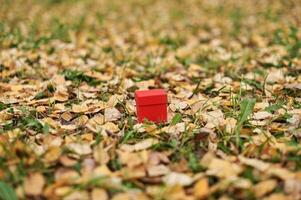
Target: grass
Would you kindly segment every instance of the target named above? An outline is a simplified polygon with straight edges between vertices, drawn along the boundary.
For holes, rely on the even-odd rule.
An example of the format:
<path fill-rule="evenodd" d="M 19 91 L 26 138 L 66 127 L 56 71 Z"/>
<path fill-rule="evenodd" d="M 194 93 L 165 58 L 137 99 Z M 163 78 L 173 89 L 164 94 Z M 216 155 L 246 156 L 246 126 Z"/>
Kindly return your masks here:
<path fill-rule="evenodd" d="M 16 200 L 18 199 L 16 194 L 12 187 L 6 184 L 5 182 L 1 181 L 0 182 L 0 199 L 5 200 Z"/>
<path fill-rule="evenodd" d="M 81 83 L 85 82 L 90 85 L 93 86 L 99 85 L 101 82 L 92 77 L 85 75 L 84 72 L 76 70 L 64 70 L 63 73 L 64 77 L 65 75 L 66 80 L 70 80 L 75 83 L 73 84 L 79 85 Z"/>
<path fill-rule="evenodd" d="M 236 140 L 236 145 L 242 147 L 241 144 L 240 134 L 240 130 L 242 127 L 244 122 L 246 122 L 249 116 L 252 114 L 254 106 L 255 106 L 256 100 L 254 99 L 243 99 L 240 104 L 240 110 L 237 121 L 237 124 L 235 128 Z"/>
<path fill-rule="evenodd" d="M 103 189 L 111 200 L 117 195 L 132 194 L 131 198 L 138 198 L 132 191 L 137 191 L 152 199 L 171 199 L 170 194 L 188 199 L 195 196 L 194 186 L 198 179 L 189 185 L 173 187 L 165 183 L 168 174 L 151 177 L 148 171 L 150 166 L 162 165 L 180 177 L 172 177 L 174 182 L 188 178 L 201 176 L 210 186 L 203 199 L 231 198 L 236 199 L 257 199 L 252 188 L 257 184 L 270 179 L 277 180 L 277 186 L 261 197 L 269 199 L 272 194 L 284 194 L 289 197 L 295 195 L 285 190 L 286 180 L 277 174 L 272 175 L 257 169 L 256 165 L 241 162 L 239 156 L 247 157 L 255 163 L 259 161 L 269 163 L 270 169 L 277 168 L 297 175 L 301 167 L 299 156 L 301 147 L 299 134 L 301 125 L 297 123 L 301 105 L 299 88 L 288 89 L 285 84 L 298 84 L 300 79 L 300 56 L 301 51 L 299 17 L 295 10 L 299 10 L 299 3 L 274 2 L 255 4 L 245 1 L 205 2 L 173 0 L 169 1 L 131 0 L 127 1 L 69 0 L 50 0 L 44 1 L 29 0 L 21 2 L 6 0 L 0 10 L 0 158 L 0 199 L 37 199 L 65 198 L 79 191 L 91 196 L 94 189 Z M 165 124 L 157 125 L 155 131 L 149 132 L 137 131 L 134 97 L 135 90 L 161 88 L 168 92 L 168 98 L 188 105 L 184 108 L 172 112 L 171 105 L 169 111 L 173 117 Z M 46 180 L 43 190 L 39 195 L 29 195 L 23 184 L 32 172 L 41 174 Z M 210 163 L 212 159 L 220 159 L 234 167 L 239 167 L 242 171 L 237 174 L 225 167 L 231 178 L 212 173 L 215 169 Z M 120 118 L 102 122 L 102 117 L 108 115 L 108 108 L 96 109 L 92 107 L 98 103 L 104 103 L 119 110 Z M 64 87 L 69 95 L 67 101 L 51 101 L 59 87 Z M 146 176 L 128 178 L 122 171 L 137 172 L 136 167 L 145 169 Z M 79 180 L 61 183 L 60 177 L 69 172 L 78 174 Z M 241 188 L 231 182 L 234 178 L 251 181 L 251 187 Z M 72 111 L 72 104 L 80 106 L 85 101 L 90 111 L 78 113 Z M 112 80 L 103 81 L 88 75 L 92 71 L 112 77 Z M 47 163 L 47 155 L 53 146 L 61 150 L 58 158 L 51 155 L 52 161 Z M 267 82 L 267 78 L 282 69 L 284 79 Z M 272 116 L 258 120 L 254 119 L 255 112 L 268 112 Z M 205 116 L 213 111 L 220 111 L 223 116 L 214 116 L 209 121 Z M 150 138 L 156 139 L 157 143 L 144 148 L 144 141 Z M 123 148 L 128 145 L 143 149 L 126 152 Z M 69 66 L 62 64 L 65 56 L 76 64 Z M 58 192 L 65 187 L 71 188 L 64 197 Z M 56 127 L 44 123 L 45 118 L 56 123 Z M 66 80 L 59 84 L 55 80 L 62 77 Z M 178 123 L 184 123 L 185 130 L 179 129 Z M 76 150 L 69 148 L 69 143 L 75 143 Z M 36 112 L 38 107 L 45 108 L 45 112 Z M 105 176 L 88 176 L 105 172 Z M 63 119 L 63 115 L 70 115 L 70 120 Z M 176 133 L 168 133 L 170 128 L 174 128 Z M 123 99 L 114 101 L 115 96 L 119 96 Z M 209 124 L 218 118 L 218 124 Z M 97 115 L 97 123 L 91 123 Z M 128 156 L 127 162 L 124 162 L 124 155 Z M 185 78 L 177 81 L 178 75 Z M 79 125 L 79 116 L 83 120 Z M 261 103 L 268 103 L 265 108 Z M 148 121 L 142 126 L 149 126 Z M 112 127 L 120 129 L 115 132 Z M 110 130 L 101 131 L 105 127 Z"/>

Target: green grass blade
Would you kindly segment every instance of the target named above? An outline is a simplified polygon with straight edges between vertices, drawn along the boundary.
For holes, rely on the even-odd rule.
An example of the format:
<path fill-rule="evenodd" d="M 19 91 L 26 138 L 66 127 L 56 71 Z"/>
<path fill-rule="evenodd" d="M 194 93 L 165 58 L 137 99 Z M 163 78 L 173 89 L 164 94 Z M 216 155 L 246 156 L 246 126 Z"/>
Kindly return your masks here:
<path fill-rule="evenodd" d="M 170 125 L 175 125 L 181 121 L 182 119 L 182 118 L 181 114 L 177 113 L 176 113 L 172 120 Z"/>
<path fill-rule="evenodd" d="M 240 127 L 247 119 L 250 114 L 252 114 L 254 106 L 255 106 L 256 100 L 254 99 L 243 99 L 240 105 L 240 112 L 238 118 L 238 127 Z"/>
<path fill-rule="evenodd" d="M 18 199 L 16 194 L 13 188 L 4 182 L 2 181 L 0 181 L 0 200 L 16 200 Z"/>
<path fill-rule="evenodd" d="M 236 145 L 239 146 L 239 144 L 240 136 L 239 138 L 240 133 L 240 129 L 243 124 L 248 118 L 249 115 L 252 114 L 254 106 L 255 106 L 256 100 L 257 99 L 250 99 L 246 98 L 242 100 L 240 104 L 240 112 L 238 118 L 238 122 L 235 130 L 236 136 Z"/>

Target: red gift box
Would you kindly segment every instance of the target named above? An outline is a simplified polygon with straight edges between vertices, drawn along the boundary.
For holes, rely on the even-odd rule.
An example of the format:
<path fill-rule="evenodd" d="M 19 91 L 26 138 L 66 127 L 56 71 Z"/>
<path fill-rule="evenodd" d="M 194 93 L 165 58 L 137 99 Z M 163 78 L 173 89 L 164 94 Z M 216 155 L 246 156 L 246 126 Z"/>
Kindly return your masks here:
<path fill-rule="evenodd" d="M 152 121 L 158 123 L 166 122 L 167 120 L 167 96 L 166 92 L 162 89 L 154 89 L 152 90 L 144 90 L 136 91 L 135 94 L 136 108 L 137 110 L 138 122 L 141 123 L 146 119 L 150 121 Z"/>

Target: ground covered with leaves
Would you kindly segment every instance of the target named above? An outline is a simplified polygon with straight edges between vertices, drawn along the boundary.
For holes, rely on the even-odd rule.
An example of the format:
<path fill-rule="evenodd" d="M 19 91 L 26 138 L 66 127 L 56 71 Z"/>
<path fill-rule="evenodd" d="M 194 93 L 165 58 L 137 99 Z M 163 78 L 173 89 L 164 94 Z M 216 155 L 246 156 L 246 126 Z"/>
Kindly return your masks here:
<path fill-rule="evenodd" d="M 19 199 L 114 200 L 137 200 L 252 199 L 276 200 L 301 198 L 301 34 L 300 25 L 301 1 L 262 0 L 258 1 L 218 0 L 207 1 L 193 0 L 129 0 L 125 1 L 117 0 L 64 0 L 0 0 L 0 199 L 9 200 Z M 138 123 L 135 112 L 134 90 L 162 88 L 168 92 L 168 124 Z"/>

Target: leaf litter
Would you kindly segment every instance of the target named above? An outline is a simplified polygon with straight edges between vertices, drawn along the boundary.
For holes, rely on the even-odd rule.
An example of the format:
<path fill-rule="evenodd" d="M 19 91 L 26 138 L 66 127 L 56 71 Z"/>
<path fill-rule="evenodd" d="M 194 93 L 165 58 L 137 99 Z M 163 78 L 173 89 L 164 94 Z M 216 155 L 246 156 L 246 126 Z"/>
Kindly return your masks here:
<path fill-rule="evenodd" d="M 300 157 L 301 121 L 300 71 L 301 43 L 300 16 L 301 4 L 297 1 L 287 3 L 279 1 L 263 1 L 259 3 L 232 0 L 228 1 L 162 1 L 138 0 L 120 1 L 116 0 L 62 1 L 40 1 L 28 0 L 21 3 L 13 1 L 2 1 L 0 9 L 0 199 L 114 199 L 169 199 L 173 200 L 216 199 L 301 199 L 301 161 Z M 138 123 L 135 112 L 134 90 L 149 89 L 164 88 L 168 94 L 168 124 Z"/>

